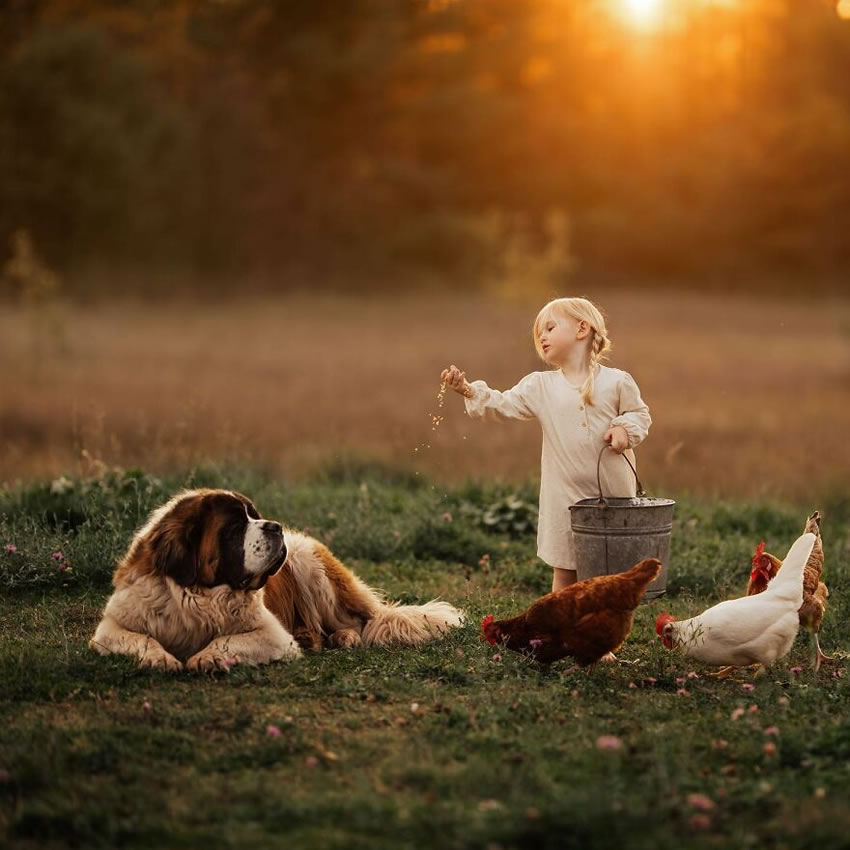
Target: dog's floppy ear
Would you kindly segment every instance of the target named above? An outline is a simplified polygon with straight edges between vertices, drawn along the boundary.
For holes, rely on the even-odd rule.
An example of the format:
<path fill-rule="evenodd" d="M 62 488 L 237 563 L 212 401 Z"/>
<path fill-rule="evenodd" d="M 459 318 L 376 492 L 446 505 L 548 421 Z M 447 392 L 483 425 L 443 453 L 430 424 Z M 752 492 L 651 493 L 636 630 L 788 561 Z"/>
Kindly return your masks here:
<path fill-rule="evenodd" d="M 188 518 L 174 519 L 167 516 L 153 532 L 149 539 L 152 552 L 152 559 L 155 570 L 161 574 L 169 577 L 182 586 L 192 586 L 198 582 L 199 574 L 199 554 L 202 526 L 199 518 Z"/>
<path fill-rule="evenodd" d="M 246 512 L 249 518 L 254 519 L 260 519 L 261 516 L 254 504 L 248 497 L 239 492 L 234 491 L 233 495 L 245 505 Z"/>

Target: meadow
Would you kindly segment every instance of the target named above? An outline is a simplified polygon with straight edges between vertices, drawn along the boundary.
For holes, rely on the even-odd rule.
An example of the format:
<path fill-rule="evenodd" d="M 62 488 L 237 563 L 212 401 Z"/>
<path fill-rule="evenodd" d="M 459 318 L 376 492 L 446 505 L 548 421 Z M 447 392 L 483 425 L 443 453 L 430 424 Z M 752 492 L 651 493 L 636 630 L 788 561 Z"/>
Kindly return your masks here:
<path fill-rule="evenodd" d="M 567 662 L 547 668 L 480 642 L 477 628 L 483 614 L 512 615 L 548 589 L 550 573 L 533 555 L 539 431 L 533 423 L 482 427 L 465 418 L 459 398 L 437 399 L 439 370 L 452 361 L 501 388 L 537 367 L 528 330 L 538 303 L 451 295 L 348 298 L 298 295 L 262 300 L 58 303 L 36 312 L 6 305 L 0 317 L 0 845 L 17 848 L 207 847 L 368 848 L 658 847 L 845 847 L 850 820 L 843 800 L 850 775 L 846 622 L 850 513 L 847 497 L 850 353 L 850 303 L 845 299 L 611 293 L 593 293 L 608 311 L 615 363 L 635 374 L 656 423 L 638 454 L 642 480 L 651 493 L 677 498 L 667 597 L 641 608 L 621 657 L 633 663 L 572 672 Z M 469 612 L 467 626 L 422 649 L 329 651 L 294 662 L 212 676 L 168 676 L 140 671 L 130 659 L 98 657 L 86 647 L 109 591 L 111 570 L 146 513 L 182 486 L 241 488 L 268 515 L 320 537 L 367 581 L 405 602 L 443 596 Z M 782 556 L 814 507 L 822 511 L 830 603 L 821 643 L 837 663 L 813 674 L 805 637 L 766 677 L 714 682 L 701 667 L 662 650 L 652 628 L 659 610 L 685 616 L 744 590 L 752 550 L 761 539 Z"/>
<path fill-rule="evenodd" d="M 241 297 L 235 291 L 227 300 L 142 302 L 114 300 L 60 305 L 36 313 L 4 304 L 0 318 L 0 483 L 90 472 L 91 460 L 162 473 L 213 460 L 237 468 L 259 468 L 284 481 L 307 480 L 327 462 L 370 459 L 447 483 L 484 478 L 520 484 L 537 475 L 541 437 L 536 423 L 487 426 L 466 419 L 460 398 L 452 395 L 438 408 L 439 373 L 450 361 L 501 389 L 541 366 L 530 342 L 531 321 L 545 297 L 509 301 L 437 290 L 428 295 Z M 612 363 L 634 374 L 654 417 L 653 429 L 638 454 L 645 483 L 650 491 L 803 503 L 844 488 L 850 469 L 850 444 L 840 436 L 850 427 L 850 300 L 834 296 L 764 297 L 666 292 L 589 292 L 607 311 L 614 348 Z M 445 420 L 434 429 L 432 417 L 441 415 Z"/>
<path fill-rule="evenodd" d="M 0 497 L 0 845 L 12 848 L 347 848 L 696 847 L 845 847 L 850 821 L 845 802 L 850 770 L 846 621 L 850 527 L 846 500 L 823 502 L 827 581 L 833 593 L 821 643 L 837 662 L 814 674 L 805 637 L 765 677 L 713 681 L 705 669 L 663 650 L 654 635 L 655 616 L 664 608 L 685 616 L 718 599 L 743 592 L 753 548 L 760 539 L 781 555 L 800 532 L 806 513 L 790 507 L 681 500 L 676 511 L 667 598 L 642 606 L 620 658 L 633 663 L 575 671 L 565 662 L 544 670 L 528 659 L 481 643 L 477 627 L 483 614 L 509 615 L 546 590 L 550 572 L 533 556 L 534 487 L 488 484 L 436 485 L 412 473 L 372 464 L 356 470 L 351 463 L 325 468 L 320 478 L 287 486 L 256 473 L 208 468 L 172 478 L 102 467 L 98 475 L 4 489 Z M 139 670 L 131 659 L 98 656 L 86 647 L 109 589 L 111 569 L 145 514 L 181 485 L 233 486 L 250 493 L 262 511 L 325 539 L 363 578 L 405 602 L 441 596 L 466 608 L 468 625 L 422 649 L 331 651 L 257 669 L 234 667 L 228 674 L 167 676 Z"/>

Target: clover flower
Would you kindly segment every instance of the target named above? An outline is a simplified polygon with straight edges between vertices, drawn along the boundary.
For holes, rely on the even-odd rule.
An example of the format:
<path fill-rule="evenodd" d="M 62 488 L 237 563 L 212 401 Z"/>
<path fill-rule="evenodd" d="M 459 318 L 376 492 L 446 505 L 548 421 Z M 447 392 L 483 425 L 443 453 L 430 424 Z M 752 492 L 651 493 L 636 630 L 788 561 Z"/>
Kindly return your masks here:
<path fill-rule="evenodd" d="M 716 806 L 715 802 L 705 794 L 697 793 L 687 794 L 686 801 L 689 806 L 700 811 L 708 811 L 713 810 Z"/>

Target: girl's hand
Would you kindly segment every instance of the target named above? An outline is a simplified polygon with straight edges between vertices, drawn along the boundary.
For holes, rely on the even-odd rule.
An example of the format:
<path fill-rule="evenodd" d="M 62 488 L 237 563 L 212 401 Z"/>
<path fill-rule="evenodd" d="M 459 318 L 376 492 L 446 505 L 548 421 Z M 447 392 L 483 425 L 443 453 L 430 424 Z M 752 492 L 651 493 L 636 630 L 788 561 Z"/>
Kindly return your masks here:
<path fill-rule="evenodd" d="M 465 373 L 453 364 L 448 369 L 444 369 L 441 374 L 441 380 L 448 387 L 454 391 L 470 398 L 473 394 L 472 386 L 466 380 Z"/>
<path fill-rule="evenodd" d="M 621 426 L 614 426 L 606 431 L 604 438 L 605 442 L 609 443 L 612 450 L 620 454 L 629 448 L 629 441 L 627 431 Z"/>

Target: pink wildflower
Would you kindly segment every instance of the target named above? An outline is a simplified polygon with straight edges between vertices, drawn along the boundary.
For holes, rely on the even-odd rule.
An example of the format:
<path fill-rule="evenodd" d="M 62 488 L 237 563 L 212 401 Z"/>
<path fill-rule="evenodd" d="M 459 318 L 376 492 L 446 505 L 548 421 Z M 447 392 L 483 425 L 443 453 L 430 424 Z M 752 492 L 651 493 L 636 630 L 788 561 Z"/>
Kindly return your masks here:
<path fill-rule="evenodd" d="M 714 809 L 716 805 L 712 799 L 705 794 L 697 793 L 692 793 L 687 796 L 686 801 L 689 806 L 700 811 L 709 811 Z"/>
<path fill-rule="evenodd" d="M 657 682 L 657 678 L 653 677 L 646 677 L 646 682 L 651 685 L 655 685 Z"/>
<path fill-rule="evenodd" d="M 679 677 L 675 679 L 675 683 L 680 686 L 684 684 L 686 680 L 685 679 L 684 677 Z"/>
<path fill-rule="evenodd" d="M 7 544 L 5 547 L 5 551 L 10 554 L 13 554 L 17 552 L 17 547 L 16 545 L 12 543 L 13 544 Z"/>
<path fill-rule="evenodd" d="M 741 686 L 742 690 L 749 692 L 753 691 L 755 689 L 755 685 L 751 683 L 743 683 Z"/>
<path fill-rule="evenodd" d="M 306 767 L 311 768 L 316 768 L 319 764 L 319 759 L 315 756 L 311 755 L 306 757 L 304 763 Z"/>
<path fill-rule="evenodd" d="M 618 751 L 622 749 L 623 743 L 621 739 L 615 736 L 609 735 L 604 735 L 597 738 L 596 743 L 596 748 L 603 751 Z"/>
<path fill-rule="evenodd" d="M 800 674 L 803 670 L 803 668 L 799 666 L 793 666 L 795 667 L 791 667 L 789 672 L 794 675 Z"/>
<path fill-rule="evenodd" d="M 687 674 L 687 678 L 690 679 L 698 679 L 699 675 L 694 671 L 689 671 Z"/>
<path fill-rule="evenodd" d="M 52 553 L 51 558 L 56 561 L 63 561 L 65 558 L 64 554 L 60 551 L 59 551 Z"/>
<path fill-rule="evenodd" d="M 764 735 L 769 736 L 779 736 L 779 730 L 777 726 L 770 726 L 764 730 Z"/>
<path fill-rule="evenodd" d="M 679 688 L 676 692 L 678 696 L 688 696 L 690 693 L 687 689 L 683 688 Z"/>
<path fill-rule="evenodd" d="M 143 711 L 150 712 L 152 708 L 152 704 L 149 700 L 145 699 L 142 704 Z"/>
<path fill-rule="evenodd" d="M 529 641 L 529 645 L 534 649 L 535 649 L 541 646 L 543 642 L 541 639 L 530 639 Z"/>
<path fill-rule="evenodd" d="M 502 661 L 502 657 L 501 653 L 495 653 L 492 657 L 491 655 L 491 660 L 496 663 L 500 663 Z"/>
<path fill-rule="evenodd" d="M 751 704 L 748 708 L 748 710 L 747 710 L 749 714 L 754 714 L 759 712 L 759 706 L 756 704 Z"/>
<path fill-rule="evenodd" d="M 764 745 L 763 750 L 766 756 L 771 757 L 775 755 L 777 751 L 776 744 L 772 741 L 767 741 Z"/>
<path fill-rule="evenodd" d="M 737 707 L 731 712 L 730 718 L 732 721 L 736 721 L 745 714 L 745 709 L 741 707 Z"/>
<path fill-rule="evenodd" d="M 633 682 L 629 682 L 628 684 L 628 688 L 631 689 L 636 689 L 637 687 L 637 685 Z"/>
<path fill-rule="evenodd" d="M 489 565 L 490 560 L 490 556 L 488 553 L 484 553 L 479 560 L 479 566 L 485 567 Z"/>
<path fill-rule="evenodd" d="M 442 518 L 445 522 L 452 522 L 453 518 L 451 513 L 447 511 L 443 513 Z"/>
<path fill-rule="evenodd" d="M 277 738 L 281 737 L 281 731 L 279 727 L 271 724 L 266 727 L 266 735 L 271 738 Z"/>
<path fill-rule="evenodd" d="M 712 747 L 715 749 L 726 749 L 728 746 L 728 742 L 724 739 L 714 739 L 712 742 Z"/>
<path fill-rule="evenodd" d="M 780 696 L 777 701 L 779 705 L 785 706 L 789 705 L 790 701 L 788 697 L 786 696 Z"/>

